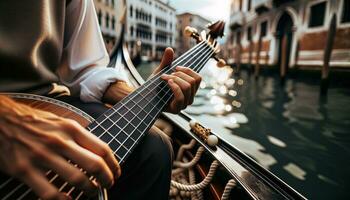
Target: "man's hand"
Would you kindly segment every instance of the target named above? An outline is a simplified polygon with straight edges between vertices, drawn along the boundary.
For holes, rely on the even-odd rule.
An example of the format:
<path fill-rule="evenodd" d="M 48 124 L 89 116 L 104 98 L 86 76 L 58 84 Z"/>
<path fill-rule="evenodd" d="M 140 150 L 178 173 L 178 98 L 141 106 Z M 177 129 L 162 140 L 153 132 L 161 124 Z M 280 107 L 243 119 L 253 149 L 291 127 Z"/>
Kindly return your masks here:
<path fill-rule="evenodd" d="M 4 96 L 0 96 L 0 170 L 12 176 L 16 177 L 28 185 L 42 199 L 68 199 L 68 196 L 60 193 L 56 187 L 49 182 L 45 176 L 46 171 L 50 169 L 72 185 L 92 195 L 96 194 L 98 185 L 105 187 L 109 187 L 113 185 L 114 181 L 120 174 L 120 167 L 111 150 L 107 145 L 76 122 L 72 120 L 62 118 L 50 113 L 35 109 L 16 102 Z M 88 180 L 92 174 L 97 180 L 97 182 Z M 83 173 L 80 169 L 73 165 L 76 164 L 87 172 L 87 174 Z M 69 159 L 72 163 L 68 162 Z"/>
<path fill-rule="evenodd" d="M 178 66 L 175 72 L 170 75 L 163 75 L 162 79 L 168 82 L 169 85 L 174 94 L 174 97 L 167 108 L 166 111 L 173 113 L 178 113 L 189 105 L 193 103 L 194 97 L 201 81 L 201 76 L 189 68 Z M 107 89 L 102 100 L 107 103 L 115 104 L 127 95 L 134 90 L 124 82 L 118 81 L 110 85 Z M 171 48 L 167 48 L 164 53 L 162 60 L 159 67 L 152 73 L 154 75 L 163 69 L 163 68 L 171 63 L 173 59 L 174 53 Z"/>
<path fill-rule="evenodd" d="M 174 72 L 170 75 L 163 74 L 162 77 L 163 80 L 167 81 L 174 95 L 174 97 L 170 103 L 166 111 L 173 113 L 178 113 L 189 105 L 193 104 L 194 97 L 199 87 L 201 80 L 201 76 L 190 68 L 179 66 L 176 67 L 176 72 Z M 162 60 L 159 67 L 155 70 L 154 74 L 158 72 L 168 65 L 173 61 L 174 53 L 171 48 L 167 48 L 164 53 Z"/>

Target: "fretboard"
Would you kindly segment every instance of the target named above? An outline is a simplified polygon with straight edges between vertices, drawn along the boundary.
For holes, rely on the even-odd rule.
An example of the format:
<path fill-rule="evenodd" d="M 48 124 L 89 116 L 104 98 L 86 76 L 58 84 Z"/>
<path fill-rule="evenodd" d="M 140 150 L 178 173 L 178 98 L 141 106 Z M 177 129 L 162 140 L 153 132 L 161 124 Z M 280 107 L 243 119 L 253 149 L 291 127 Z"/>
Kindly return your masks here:
<path fill-rule="evenodd" d="M 205 41 L 203 41 L 175 60 L 171 65 L 166 67 L 160 72 L 154 76 L 132 93 L 127 96 L 102 115 L 88 126 L 88 130 L 89 130 L 109 145 L 114 152 L 120 164 L 123 164 L 126 159 L 148 131 L 162 111 L 172 98 L 173 94 L 165 81 L 159 77 L 164 73 L 169 74 L 175 71 L 175 66 L 182 66 L 189 67 L 198 73 L 210 58 L 214 52 L 213 48 Z"/>

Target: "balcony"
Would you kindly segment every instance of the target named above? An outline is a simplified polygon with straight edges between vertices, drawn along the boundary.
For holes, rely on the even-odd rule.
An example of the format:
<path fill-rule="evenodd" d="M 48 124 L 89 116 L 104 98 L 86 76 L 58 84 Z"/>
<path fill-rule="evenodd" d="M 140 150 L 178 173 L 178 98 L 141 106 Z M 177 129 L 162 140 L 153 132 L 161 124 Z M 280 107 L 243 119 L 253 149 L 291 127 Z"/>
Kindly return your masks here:
<path fill-rule="evenodd" d="M 272 8 L 273 6 L 273 0 L 253 0 L 253 7 L 255 8 L 255 12 L 258 14 L 260 14 L 264 12 L 266 12 Z"/>
<path fill-rule="evenodd" d="M 236 12 L 232 14 L 231 13 L 230 20 L 230 26 L 231 30 L 234 30 L 241 27 L 244 23 L 245 17 L 243 12 L 239 11 L 240 12 Z"/>

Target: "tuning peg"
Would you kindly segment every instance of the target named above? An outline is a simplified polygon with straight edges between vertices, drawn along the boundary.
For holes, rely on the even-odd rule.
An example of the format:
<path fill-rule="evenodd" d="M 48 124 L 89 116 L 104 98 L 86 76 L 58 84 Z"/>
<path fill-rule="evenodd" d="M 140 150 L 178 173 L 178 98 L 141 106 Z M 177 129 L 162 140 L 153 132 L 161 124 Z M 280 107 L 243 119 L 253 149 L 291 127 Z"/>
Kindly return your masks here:
<path fill-rule="evenodd" d="M 189 26 L 186 26 L 184 30 L 184 35 L 189 36 L 187 37 L 192 37 L 198 41 L 201 41 L 201 38 L 197 30 L 197 29 L 194 28 Z"/>
<path fill-rule="evenodd" d="M 214 58 L 217 62 L 217 66 L 221 68 L 222 67 L 226 66 L 226 63 L 224 59 L 219 58 L 215 56 L 214 57 Z"/>

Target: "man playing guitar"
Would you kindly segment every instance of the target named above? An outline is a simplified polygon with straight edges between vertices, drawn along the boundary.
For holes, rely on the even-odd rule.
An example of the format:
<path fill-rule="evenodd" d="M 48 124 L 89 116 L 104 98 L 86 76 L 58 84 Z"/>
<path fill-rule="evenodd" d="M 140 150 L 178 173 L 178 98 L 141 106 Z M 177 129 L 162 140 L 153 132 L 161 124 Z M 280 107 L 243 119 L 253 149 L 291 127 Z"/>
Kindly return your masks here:
<path fill-rule="evenodd" d="M 87 194 L 94 195 L 99 185 L 110 188 L 110 199 L 142 199 L 148 197 L 152 199 L 167 199 L 170 185 L 172 149 L 168 138 L 152 131 L 147 135 L 121 170 L 117 161 L 108 145 L 89 132 L 75 121 L 58 116 L 51 113 L 29 107 L 5 96 L 0 95 L 0 170 L 19 179 L 29 186 L 41 199 L 69 199 L 69 196 L 59 192 L 58 188 L 49 182 L 45 176 L 45 170 L 52 169 L 62 178 L 74 186 L 81 189 Z M 0 92 L 23 92 L 47 95 L 52 94 L 52 83 L 60 83 L 70 88 L 71 96 L 60 98 L 83 110 L 95 118 L 106 110 L 104 103 L 114 104 L 134 90 L 125 83 L 125 79 L 115 68 L 106 68 L 109 60 L 103 41 L 92 0 L 52 1 L 25 0 L 27 1 L 0 1 Z M 177 67 L 177 71 L 171 75 L 162 76 L 174 93 L 174 97 L 167 108 L 168 112 L 177 113 L 191 103 L 198 88 L 201 78 L 197 73 L 187 68 Z M 173 52 L 169 47 L 164 53 L 160 66 L 156 71 L 171 63 L 173 56 Z M 85 174 L 71 163 L 75 163 L 88 173 Z M 93 175 L 98 181 L 90 181 L 88 174 Z"/>

